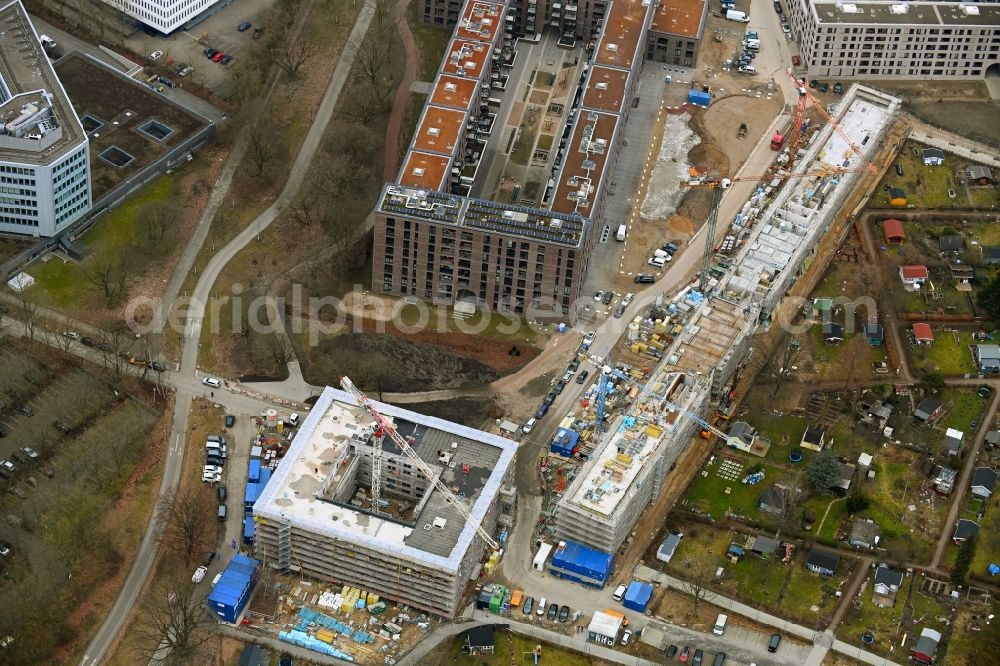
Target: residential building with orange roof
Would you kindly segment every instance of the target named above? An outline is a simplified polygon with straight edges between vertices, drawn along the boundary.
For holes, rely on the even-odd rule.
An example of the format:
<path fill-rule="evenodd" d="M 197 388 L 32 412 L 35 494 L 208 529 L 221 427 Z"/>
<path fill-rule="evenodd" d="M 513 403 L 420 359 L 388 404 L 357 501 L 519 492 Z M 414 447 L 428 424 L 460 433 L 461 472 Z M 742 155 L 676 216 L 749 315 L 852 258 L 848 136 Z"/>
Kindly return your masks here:
<path fill-rule="evenodd" d="M 647 11 L 649 7 L 641 0 L 615 0 L 611 4 L 596 50 L 595 63 L 629 70 L 636 64 L 641 65 L 645 48 L 645 36 L 648 30 L 652 12 Z"/>
<path fill-rule="evenodd" d="M 707 0 L 661 0 L 653 18 L 647 37 L 647 58 L 653 61 L 687 67 L 694 67 L 709 12 Z"/>
<path fill-rule="evenodd" d="M 430 103 L 444 107 L 467 110 L 470 108 L 480 86 L 479 80 L 443 74 L 436 83 L 430 97 Z"/>
<path fill-rule="evenodd" d="M 425 153 L 417 151 L 411 151 L 408 155 L 403 167 L 400 171 L 398 179 L 400 184 L 415 188 L 437 190 L 445 189 L 445 179 L 452 162 L 451 158 L 446 156 Z"/>

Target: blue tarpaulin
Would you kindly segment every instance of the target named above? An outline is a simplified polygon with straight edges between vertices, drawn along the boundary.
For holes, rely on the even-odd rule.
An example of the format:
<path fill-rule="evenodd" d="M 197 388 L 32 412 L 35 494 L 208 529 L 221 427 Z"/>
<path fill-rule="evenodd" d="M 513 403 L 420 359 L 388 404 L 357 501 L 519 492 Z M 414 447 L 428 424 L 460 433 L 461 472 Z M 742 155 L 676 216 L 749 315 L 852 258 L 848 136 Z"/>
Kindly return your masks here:
<path fill-rule="evenodd" d="M 633 581 L 629 586 L 624 597 L 624 606 L 639 613 L 644 613 L 651 598 L 653 592 L 653 588 L 650 584 L 637 581 Z"/>
<path fill-rule="evenodd" d="M 988 568 L 988 572 L 993 576 L 1000 574 L 1000 567 L 999 567 L 995 564 L 991 563 Z"/>
<path fill-rule="evenodd" d="M 552 453 L 567 457 L 572 457 L 578 452 L 579 433 L 566 428 L 559 428 L 551 443 L 550 449 Z"/>
<path fill-rule="evenodd" d="M 691 90 L 688 94 L 688 103 L 706 107 L 710 104 L 711 98 L 710 94 L 706 92 L 695 90 Z"/>
<path fill-rule="evenodd" d="M 604 586 L 612 570 L 613 555 L 589 548 L 571 541 L 561 541 L 552 556 L 549 570 L 554 575 L 590 586 L 600 588 Z"/>

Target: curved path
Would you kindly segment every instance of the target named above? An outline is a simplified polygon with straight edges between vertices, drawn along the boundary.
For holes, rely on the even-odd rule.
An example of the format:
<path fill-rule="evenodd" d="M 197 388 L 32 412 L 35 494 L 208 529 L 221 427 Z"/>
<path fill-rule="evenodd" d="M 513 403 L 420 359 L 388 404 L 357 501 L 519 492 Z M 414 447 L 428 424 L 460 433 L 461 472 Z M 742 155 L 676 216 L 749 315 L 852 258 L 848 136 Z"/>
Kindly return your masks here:
<path fill-rule="evenodd" d="M 219 273 L 237 253 L 252 241 L 257 234 L 273 222 L 298 192 L 331 118 L 361 42 L 369 27 L 374 11 L 372 1 L 368 0 L 359 15 L 336 66 L 315 118 L 292 166 L 285 186 L 277 200 L 242 232 L 213 257 L 202 272 L 194 291 L 182 350 L 181 371 L 172 377 L 176 388 L 172 429 L 169 441 L 183 442 L 187 431 L 187 420 L 191 398 L 201 392 L 193 376 L 197 366 L 198 346 L 206 302 Z M 161 525 L 155 519 L 150 521 L 131 569 L 113 606 L 89 645 L 81 662 L 82 666 L 94 666 L 102 661 L 127 619 L 147 579 L 157 555 Z M 173 493 L 179 481 L 184 451 L 184 445 L 170 446 L 164 465 L 164 473 L 158 493 L 157 503 Z"/>
<path fill-rule="evenodd" d="M 405 70 L 401 81 L 396 91 L 392 109 L 388 118 L 385 139 L 383 180 L 387 182 L 395 181 L 401 157 L 399 145 L 403 120 L 407 111 L 413 83 L 416 79 L 417 67 L 421 60 L 421 54 L 407 20 L 407 13 L 411 0 L 399 0 L 395 14 L 395 24 L 400 36 L 405 52 Z"/>

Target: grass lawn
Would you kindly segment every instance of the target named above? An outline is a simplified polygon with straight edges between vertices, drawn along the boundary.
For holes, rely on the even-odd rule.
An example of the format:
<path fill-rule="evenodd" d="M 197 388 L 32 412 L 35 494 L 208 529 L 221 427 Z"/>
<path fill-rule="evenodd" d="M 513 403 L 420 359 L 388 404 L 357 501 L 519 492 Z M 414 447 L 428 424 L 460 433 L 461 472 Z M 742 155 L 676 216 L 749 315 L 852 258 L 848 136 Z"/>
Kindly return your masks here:
<path fill-rule="evenodd" d="M 906 203 L 910 206 L 927 209 L 942 208 L 957 208 L 960 204 L 958 197 L 952 199 L 948 197 L 948 189 L 954 189 L 957 195 L 960 189 L 952 169 L 952 156 L 945 153 L 945 163 L 941 166 L 925 166 L 920 153 L 926 147 L 912 141 L 905 145 L 896 161 L 903 169 L 903 176 L 897 175 L 895 168 L 890 168 L 872 198 L 870 205 L 881 208 L 889 208 L 889 196 L 882 186 L 899 187 L 906 193 Z M 963 195 L 961 205 L 968 205 Z M 917 156 L 913 156 L 913 148 L 916 148 Z"/>
<path fill-rule="evenodd" d="M 919 454 L 901 448 L 884 450 L 874 461 L 875 479 L 861 487 L 871 500 L 871 506 L 858 517 L 870 518 L 879 524 L 883 541 L 887 548 L 896 541 L 910 553 L 910 560 L 929 556 L 948 507 L 948 501 L 934 497 L 930 504 L 922 499 L 921 486 L 924 477 L 919 467 Z M 911 505 L 916 507 L 915 511 L 908 510 Z"/>
<path fill-rule="evenodd" d="M 939 329 L 934 331 L 935 340 L 930 345 L 915 345 L 910 348 L 912 366 L 926 372 L 935 372 L 945 375 L 957 375 L 976 372 L 976 368 L 970 351 L 968 347 L 973 344 L 972 333 L 968 331 L 961 331 L 955 332 Z"/>
<path fill-rule="evenodd" d="M 453 32 L 451 28 L 421 22 L 418 12 L 424 3 L 411 3 L 408 13 L 408 20 L 409 24 L 421 53 L 421 60 L 420 67 L 417 73 L 417 80 L 431 82 L 434 78 L 448 45 Z"/>
<path fill-rule="evenodd" d="M 985 516 L 980 520 L 975 516 L 963 516 L 980 523 L 981 527 L 978 537 L 970 573 L 976 574 L 985 578 L 989 578 L 987 571 L 988 564 L 1000 564 L 998 560 L 1000 556 L 1000 493 L 995 492 L 989 503 Z"/>
<path fill-rule="evenodd" d="M 821 541 L 832 542 L 836 539 L 838 528 L 847 516 L 847 512 L 845 500 L 841 498 L 824 495 L 810 498 L 803 506 L 804 513 L 812 516 L 815 521 L 813 531 L 816 538 Z"/>
<path fill-rule="evenodd" d="M 494 655 L 480 655 L 472 657 L 463 652 L 464 638 L 462 634 L 455 638 L 447 650 L 435 650 L 436 653 L 446 657 L 436 663 L 442 664 L 454 664 L 474 666 L 507 666 L 534 663 L 531 653 L 538 644 L 538 640 L 516 634 L 510 634 L 510 641 L 507 633 L 496 631 L 494 637 L 496 647 Z M 583 654 L 548 644 L 542 644 L 540 664 L 556 664 L 570 666 L 587 666 L 593 662 Z"/>
<path fill-rule="evenodd" d="M 842 556 L 837 574 L 830 577 L 822 577 L 805 569 L 804 563 L 807 556 L 806 552 L 800 552 L 796 558 L 790 580 L 784 594 L 781 604 L 782 615 L 809 626 L 815 626 L 822 620 L 832 614 L 839 598 L 834 595 L 839 585 L 850 574 L 855 562 Z"/>
<path fill-rule="evenodd" d="M 872 602 L 874 579 L 874 570 L 872 570 L 862 595 L 853 602 L 861 607 L 851 606 L 845 614 L 836 632 L 839 639 L 850 644 L 861 646 L 860 636 L 867 631 L 871 631 L 875 636 L 875 643 L 865 649 L 884 656 L 889 654 L 889 647 L 898 641 L 907 628 L 900 623 L 906 604 L 906 598 L 913 580 L 912 576 L 904 576 L 900 589 L 897 593 L 895 606 L 880 608 Z"/>
<path fill-rule="evenodd" d="M 975 389 L 963 389 L 949 388 L 942 391 L 940 396 L 945 402 L 952 401 L 953 405 L 951 412 L 938 423 L 939 429 L 953 428 L 966 433 L 966 446 L 971 438 L 973 429 L 971 423 L 979 418 L 984 410 L 986 402 L 978 396 Z"/>
<path fill-rule="evenodd" d="M 764 465 L 765 480 L 761 483 L 754 485 L 743 484 L 740 480 L 752 463 L 747 459 L 728 458 L 744 464 L 743 471 L 735 481 L 723 478 L 718 473 L 722 461 L 718 458 L 713 464 L 706 466 L 707 476 L 699 476 L 691 488 L 687 497 L 688 504 L 717 520 L 723 518 L 727 512 L 757 520 L 765 518 L 757 505 L 760 495 L 766 487 L 787 474 L 771 465 Z M 732 489 L 729 495 L 724 492 L 726 488 Z"/>
<path fill-rule="evenodd" d="M 994 621 L 988 624 L 983 619 L 987 614 L 1000 614 L 1000 604 L 994 601 L 990 606 L 974 605 L 961 609 L 955 616 L 952 632 L 946 647 L 946 659 L 938 662 L 945 664 L 963 664 L 1000 663 L 1000 651 L 997 647 L 1000 643 L 1000 622 Z"/>
<path fill-rule="evenodd" d="M 43 295 L 42 299 L 46 305 L 61 308 L 86 302 L 100 295 L 88 276 L 93 266 L 117 261 L 123 252 L 127 252 L 140 231 L 137 213 L 145 204 L 167 200 L 172 194 L 173 176 L 163 175 L 127 199 L 122 205 L 100 218 L 91 230 L 85 234 L 79 242 L 86 257 L 81 264 L 64 263 L 54 259 L 47 262 L 34 264 L 27 270 L 35 279 Z"/>
<path fill-rule="evenodd" d="M 920 627 L 927 627 L 938 631 L 944 634 L 947 630 L 947 625 L 945 620 L 951 616 L 951 606 L 943 602 L 939 602 L 934 598 L 924 593 L 920 589 L 921 578 L 917 575 L 912 582 L 913 588 L 910 598 L 912 610 L 912 618 L 919 621 Z M 942 660 L 939 653 L 937 663 L 952 663 L 947 660 Z"/>

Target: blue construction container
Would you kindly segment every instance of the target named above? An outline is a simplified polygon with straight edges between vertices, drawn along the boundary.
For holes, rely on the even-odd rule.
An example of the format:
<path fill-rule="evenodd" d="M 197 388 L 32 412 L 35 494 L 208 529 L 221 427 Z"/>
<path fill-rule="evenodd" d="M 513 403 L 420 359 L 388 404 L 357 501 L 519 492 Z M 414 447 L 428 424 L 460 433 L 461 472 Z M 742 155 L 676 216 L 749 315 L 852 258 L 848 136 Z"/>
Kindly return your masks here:
<path fill-rule="evenodd" d="M 644 613 L 649 603 L 652 596 L 653 588 L 650 584 L 637 581 L 632 581 L 626 592 L 623 603 L 625 607 L 640 613 Z"/>
<path fill-rule="evenodd" d="M 243 611 L 251 595 L 257 580 L 260 561 L 238 554 L 232 558 L 208 597 L 208 607 L 225 622 L 235 623 Z"/>
<path fill-rule="evenodd" d="M 257 483 L 250 483 L 248 482 L 245 489 L 244 508 L 245 515 L 251 515 L 252 513 L 253 507 L 261 492 L 261 486 Z"/>
<path fill-rule="evenodd" d="M 697 90 L 690 90 L 688 94 L 688 103 L 690 104 L 708 107 L 711 101 L 711 97 L 709 93 Z"/>
<path fill-rule="evenodd" d="M 260 477 L 261 469 L 261 465 L 260 460 L 253 459 L 249 461 L 248 476 L 248 481 L 254 483 L 258 482 Z"/>
<path fill-rule="evenodd" d="M 552 555 L 549 567 L 550 573 L 562 578 L 600 589 L 604 587 L 612 571 L 613 555 L 600 551 L 569 541 L 561 541 Z"/>
<path fill-rule="evenodd" d="M 255 534 L 255 524 L 252 516 L 247 516 L 244 518 L 243 537 L 243 543 L 246 545 L 253 545 Z"/>
<path fill-rule="evenodd" d="M 552 453 L 567 457 L 571 457 L 575 456 L 579 449 L 579 433 L 566 428 L 559 428 L 551 443 L 550 449 Z"/>
<path fill-rule="evenodd" d="M 273 471 L 270 467 L 265 467 L 260 470 L 258 484 L 262 490 L 272 476 Z"/>

